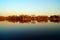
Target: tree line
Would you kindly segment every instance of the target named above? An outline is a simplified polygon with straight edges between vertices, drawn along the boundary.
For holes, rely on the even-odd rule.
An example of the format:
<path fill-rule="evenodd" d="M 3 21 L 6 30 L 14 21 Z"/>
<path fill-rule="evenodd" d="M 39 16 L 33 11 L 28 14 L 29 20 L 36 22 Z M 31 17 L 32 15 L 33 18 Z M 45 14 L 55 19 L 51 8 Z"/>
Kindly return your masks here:
<path fill-rule="evenodd" d="M 42 16 L 38 15 L 38 16 L 33 15 L 33 16 L 26 15 L 22 15 L 16 16 L 17 15 L 14 15 L 10 16 L 0 16 L 0 21 L 4 21 L 15 22 L 21 22 L 22 23 L 27 22 L 25 23 L 37 21 L 38 22 L 48 22 L 49 19 L 51 22 L 60 22 L 60 16 L 58 15 L 53 15 L 49 17 L 47 16 Z"/>

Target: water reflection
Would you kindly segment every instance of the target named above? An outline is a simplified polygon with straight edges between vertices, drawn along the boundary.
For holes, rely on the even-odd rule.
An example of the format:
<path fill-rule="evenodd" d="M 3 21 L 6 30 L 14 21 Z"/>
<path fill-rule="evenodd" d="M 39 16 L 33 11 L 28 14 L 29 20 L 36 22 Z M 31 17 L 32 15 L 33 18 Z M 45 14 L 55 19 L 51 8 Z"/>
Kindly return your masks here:
<path fill-rule="evenodd" d="M 49 17 L 47 16 L 35 16 L 23 15 L 18 16 L 14 15 L 13 16 L 9 16 L 5 17 L 4 16 L 0 16 L 0 21 L 6 21 L 14 23 L 20 22 L 18 23 L 33 23 L 40 22 L 38 23 L 43 22 L 47 22 L 48 24 L 48 21 L 56 23 L 55 22 L 59 23 L 57 22 L 60 22 L 60 16 L 54 15 Z"/>
<path fill-rule="evenodd" d="M 24 38 L 30 38 L 31 36 L 32 38 L 35 37 L 36 38 L 36 37 L 39 37 L 40 39 L 41 35 L 53 35 L 54 33 L 56 35 L 60 34 L 60 24 L 58 24 L 60 22 L 60 16 L 58 17 L 57 16 L 50 16 L 49 18 L 48 16 L 28 16 L 28 15 L 20 15 L 20 16 L 7 16 L 8 17 L 0 16 L 0 21 L 1 23 L 0 23 L 0 36 L 2 39 L 9 39 L 9 38 L 14 38 L 15 39 L 15 38 L 23 38 L 24 39 Z M 19 24 L 19 23 L 33 23 L 33 24 Z M 9 23 L 6 23 L 5 21 L 8 21 Z M 50 22 L 54 22 L 54 23 L 48 23 L 50 21 Z M 12 23 L 17 23 L 17 24 L 12 24 Z M 40 23 L 44 23 L 44 24 L 40 24 Z M 34 23 L 37 23 L 37 24 L 34 24 Z M 10 23 L 11 21 L 12 23 Z M 1 21 L 2 21 L 2 22 Z M 3 21 L 4 21 L 4 22 Z M 45 23 L 44 22 L 45 22 Z M 57 22 L 57 23 L 56 22 Z M 46 23 L 47 23 L 47 24 Z M 44 36 L 43 37 L 44 37 Z M 47 37 L 46 37 L 47 38 Z"/>

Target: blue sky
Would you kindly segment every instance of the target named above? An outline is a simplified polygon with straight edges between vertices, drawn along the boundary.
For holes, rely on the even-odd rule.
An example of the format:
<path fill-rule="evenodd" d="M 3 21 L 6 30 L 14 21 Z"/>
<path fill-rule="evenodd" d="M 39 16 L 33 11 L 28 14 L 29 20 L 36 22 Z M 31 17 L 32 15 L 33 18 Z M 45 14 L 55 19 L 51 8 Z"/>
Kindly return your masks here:
<path fill-rule="evenodd" d="M 25 13 L 23 12 L 28 13 L 35 14 L 33 13 L 38 14 L 36 13 L 40 14 L 44 14 L 44 15 L 49 13 L 49 15 L 52 14 L 60 14 L 59 10 L 60 12 L 60 0 L 0 0 L 0 15 L 8 15 L 8 13 L 11 14 L 19 14 L 17 15 L 21 14 L 21 12 Z"/>

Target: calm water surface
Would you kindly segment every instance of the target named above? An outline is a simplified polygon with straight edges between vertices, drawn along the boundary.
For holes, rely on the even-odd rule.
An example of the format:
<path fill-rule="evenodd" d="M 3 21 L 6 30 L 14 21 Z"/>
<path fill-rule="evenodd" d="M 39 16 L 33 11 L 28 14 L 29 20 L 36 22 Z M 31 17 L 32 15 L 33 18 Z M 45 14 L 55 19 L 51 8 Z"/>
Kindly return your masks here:
<path fill-rule="evenodd" d="M 55 23 L 51 22 L 47 23 L 42 22 L 40 23 L 18 23 L 20 22 L 14 23 L 5 21 L 3 22 L 4 21 L 0 22 L 0 37 L 1 39 L 12 38 L 21 38 L 34 37 L 40 37 L 42 35 L 53 35 L 56 34 L 54 35 L 60 34 L 60 23 Z"/>

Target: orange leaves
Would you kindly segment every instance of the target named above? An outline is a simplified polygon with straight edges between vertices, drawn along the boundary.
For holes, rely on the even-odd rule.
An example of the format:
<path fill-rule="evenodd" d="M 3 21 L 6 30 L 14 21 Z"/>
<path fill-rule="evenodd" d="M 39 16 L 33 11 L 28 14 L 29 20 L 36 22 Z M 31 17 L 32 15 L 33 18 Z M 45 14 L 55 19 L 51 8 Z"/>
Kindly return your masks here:
<path fill-rule="evenodd" d="M 56 21 L 60 21 L 60 16 L 54 15 L 49 17 L 47 16 L 35 16 L 23 15 L 17 16 L 13 15 L 15 16 L 11 16 L 3 17 L 5 16 L 0 16 L 0 21 L 6 21 L 4 20 L 11 22 L 15 22 L 13 23 L 18 22 L 23 22 L 21 23 L 27 22 L 27 23 L 32 21 L 43 22 L 41 21 L 48 22 L 48 20 L 55 22 Z"/>

